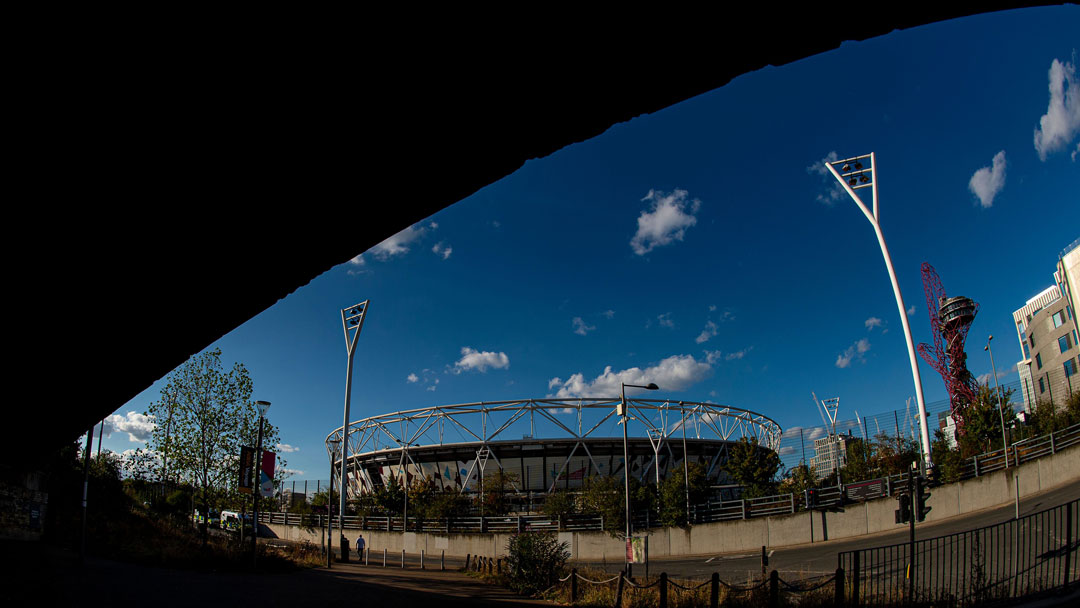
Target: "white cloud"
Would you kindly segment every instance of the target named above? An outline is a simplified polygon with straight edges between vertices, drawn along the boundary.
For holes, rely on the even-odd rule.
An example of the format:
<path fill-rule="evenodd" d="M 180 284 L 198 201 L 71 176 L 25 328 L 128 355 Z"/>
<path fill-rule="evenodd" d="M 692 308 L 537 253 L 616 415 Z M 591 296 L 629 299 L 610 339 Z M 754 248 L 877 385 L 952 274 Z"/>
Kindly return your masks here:
<path fill-rule="evenodd" d="M 505 369 L 509 367 L 509 357 L 503 352 L 478 351 L 468 347 L 461 348 L 462 357 L 455 364 L 455 373 L 459 373 L 466 370 L 473 370 L 484 372 L 489 368 L 496 369 Z"/>
<path fill-rule="evenodd" d="M 870 343 L 868 339 L 862 338 L 854 343 L 843 352 L 836 360 L 835 366 L 842 369 L 849 367 L 853 359 L 861 361 L 865 360 L 863 356 L 866 352 L 870 350 Z"/>
<path fill-rule="evenodd" d="M 991 373 L 987 372 L 978 376 L 976 379 L 977 383 L 982 384 L 987 384 L 992 377 Z"/>
<path fill-rule="evenodd" d="M 287 444 L 279 443 L 275 445 L 280 452 L 285 453 L 290 453 L 299 452 L 300 448 Z"/>
<path fill-rule="evenodd" d="M 783 431 L 783 435 L 782 436 L 786 438 L 791 437 L 795 437 L 799 436 L 802 431 L 802 427 L 798 426 L 794 426 L 787 429 Z"/>
<path fill-rule="evenodd" d="M 699 344 L 706 342 L 711 338 L 717 335 L 718 331 L 718 325 L 714 322 L 710 320 L 706 324 L 705 328 L 695 340 Z"/>
<path fill-rule="evenodd" d="M 1054 59 L 1048 72 L 1050 98 L 1047 111 L 1040 119 L 1039 127 L 1034 130 L 1034 145 L 1041 160 L 1045 161 L 1049 154 L 1068 147 L 1071 141 L 1080 131 L 1080 82 L 1077 78 L 1075 65 Z"/>
<path fill-rule="evenodd" d="M 643 211 L 637 220 L 639 228 L 629 244 L 637 255 L 644 255 L 657 247 L 670 244 L 675 241 L 683 241 L 686 229 L 695 225 L 697 221 L 695 215 L 701 207 L 698 199 L 687 200 L 688 191 L 677 189 L 669 195 L 652 189 L 642 200 L 650 202 L 650 211 Z"/>
<path fill-rule="evenodd" d="M 129 441 L 144 443 L 155 428 L 153 417 L 130 410 L 126 415 L 110 415 L 104 422 L 104 434 L 111 437 L 113 432 L 123 432 L 128 434 Z"/>
<path fill-rule="evenodd" d="M 875 327 L 880 327 L 883 325 L 883 321 L 879 318 L 875 317 L 870 317 L 864 323 L 867 330 L 871 330 Z"/>
<path fill-rule="evenodd" d="M 778 453 L 781 456 L 794 453 L 796 451 L 794 447 L 788 446 L 781 448 Z"/>
<path fill-rule="evenodd" d="M 574 333 L 580 335 L 584 336 L 590 331 L 596 330 L 596 327 L 587 325 L 581 317 L 573 317 L 572 324 L 574 328 Z"/>
<path fill-rule="evenodd" d="M 818 427 L 811 430 L 809 434 L 805 436 L 805 440 L 814 440 L 821 437 L 825 436 L 827 433 L 825 428 L 821 427 Z"/>
<path fill-rule="evenodd" d="M 657 317 L 659 324 L 663 327 L 670 328 L 674 328 L 675 324 L 670 317 L 672 313 L 668 312 L 662 314 Z"/>
<path fill-rule="evenodd" d="M 434 245 L 432 249 L 433 253 L 441 257 L 445 260 L 449 258 L 452 252 L 452 247 L 448 246 L 444 246 L 443 242 L 440 242 Z"/>
<path fill-rule="evenodd" d="M 419 378 L 415 373 L 410 373 L 406 378 L 408 383 L 414 383 L 418 382 Z"/>
<path fill-rule="evenodd" d="M 724 353 L 721 350 L 705 351 L 706 359 L 706 363 L 709 365 L 713 365 L 721 360 L 730 361 L 743 359 L 747 353 L 751 351 L 753 348 L 752 346 L 739 351 Z"/>
<path fill-rule="evenodd" d="M 428 386 L 427 386 L 425 390 L 430 392 L 434 392 L 437 388 L 437 386 L 438 382 L 436 381 L 435 383 Z"/>
<path fill-rule="evenodd" d="M 384 261 L 392 257 L 408 253 L 412 244 L 424 236 L 429 227 L 413 225 L 390 237 L 371 248 L 370 253 L 380 260 Z M 430 222 L 429 228 L 433 230 L 439 226 L 436 222 Z"/>
<path fill-rule="evenodd" d="M 715 305 L 709 305 L 708 308 L 709 312 L 714 312 L 717 310 L 717 306 Z"/>
<path fill-rule="evenodd" d="M 749 347 L 749 348 L 734 352 L 727 353 L 724 357 L 725 361 L 729 361 L 742 359 L 753 347 Z"/>
<path fill-rule="evenodd" d="M 615 312 L 614 310 L 607 310 L 602 313 L 608 320 L 613 319 Z"/>
<path fill-rule="evenodd" d="M 838 156 L 835 151 L 831 151 L 822 159 L 818 162 L 811 165 L 806 168 L 808 173 L 820 176 L 827 186 L 827 190 L 823 193 L 819 193 L 816 198 L 817 201 L 828 206 L 833 206 L 844 197 L 846 193 L 843 188 L 839 183 L 832 175 L 825 166 L 826 162 L 834 162 L 838 160 Z"/>
<path fill-rule="evenodd" d="M 907 308 L 907 315 L 910 316 L 914 315 L 916 311 L 916 309 L 915 305 L 912 305 Z"/>
<path fill-rule="evenodd" d="M 306 472 L 302 470 L 285 468 L 284 467 L 279 469 L 280 473 L 284 476 L 293 476 L 291 475 L 299 476 L 303 476 Z"/>
<path fill-rule="evenodd" d="M 614 372 L 611 366 L 606 366 L 604 372 L 591 381 L 586 381 L 582 373 L 573 374 L 565 382 L 556 376 L 548 382 L 548 389 L 559 387 L 554 397 L 560 398 L 591 397 L 608 397 L 620 395 L 621 383 L 645 385 L 655 382 L 663 391 L 680 391 L 703 380 L 712 371 L 709 363 L 697 361 L 692 355 L 675 355 L 660 361 L 657 365 L 642 369 L 634 367 Z M 643 389 L 627 389 L 627 393 L 643 392 Z"/>
<path fill-rule="evenodd" d="M 969 181 L 969 190 L 977 197 L 982 208 L 990 208 L 996 195 L 1004 188 L 1006 177 L 1006 159 L 1004 149 L 995 155 L 992 160 L 992 167 L 982 167 L 973 174 Z"/>

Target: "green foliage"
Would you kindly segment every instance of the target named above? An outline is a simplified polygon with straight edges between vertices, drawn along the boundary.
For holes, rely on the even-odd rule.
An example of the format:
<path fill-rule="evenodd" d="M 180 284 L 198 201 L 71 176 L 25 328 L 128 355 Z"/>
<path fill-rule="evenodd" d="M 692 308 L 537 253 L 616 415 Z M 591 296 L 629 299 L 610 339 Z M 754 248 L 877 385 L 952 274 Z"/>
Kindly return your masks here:
<path fill-rule="evenodd" d="M 570 556 L 569 543 L 559 543 L 556 533 L 527 533 L 512 536 L 508 542 L 507 551 L 508 581 L 511 588 L 520 594 L 532 594 L 548 588 L 556 582 L 561 575 Z"/>
<path fill-rule="evenodd" d="M 876 451 L 873 445 L 859 438 L 849 436 L 846 442 L 846 464 L 840 469 L 841 478 L 847 482 L 871 479 L 880 476 Z"/>
<path fill-rule="evenodd" d="M 776 476 L 780 468 L 780 458 L 774 451 L 761 448 L 756 437 L 743 437 L 732 446 L 729 460 L 726 468 L 734 480 L 743 487 L 743 498 L 753 498 L 775 494 L 777 489 Z"/>
<path fill-rule="evenodd" d="M 935 430 L 934 439 L 931 444 L 931 454 L 932 460 L 937 470 L 936 474 L 941 483 L 952 483 L 960 480 L 963 469 L 963 459 L 959 451 L 951 447 L 943 430 L 939 428 Z"/>
<path fill-rule="evenodd" d="M 482 516 L 497 516 L 507 514 L 510 509 L 509 492 L 515 488 L 519 480 L 517 474 L 504 471 L 501 467 L 495 467 L 493 471 L 488 471 L 483 477 L 483 493 L 477 495 L 477 505 Z"/>
<path fill-rule="evenodd" d="M 997 391 L 984 384 L 979 386 L 975 401 L 964 410 L 962 432 L 958 437 L 960 455 L 964 458 L 970 458 L 976 455 L 1001 448 L 1003 444 L 1002 429 L 1002 417 L 1006 428 L 1015 424 L 1015 414 L 1011 405 L 1012 389 L 1003 390 L 1001 397 L 1002 406 L 1000 415 Z"/>
<path fill-rule="evenodd" d="M 802 496 L 805 490 L 812 488 L 820 487 L 813 468 L 805 464 L 801 464 L 788 470 L 784 475 L 782 480 L 779 485 L 778 490 L 781 494 L 789 493 L 794 494 L 798 497 Z"/>
<path fill-rule="evenodd" d="M 236 488 L 239 476 L 238 459 L 241 445 L 256 446 L 259 416 L 253 400 L 253 382 L 245 366 L 238 362 L 227 373 L 223 368 L 220 348 L 195 355 L 168 376 L 159 401 L 151 404 L 146 414 L 153 417 L 156 424 L 146 447 L 162 457 L 161 478 L 174 482 L 186 482 L 196 487 L 196 502 L 204 508 L 239 505 L 244 501 Z M 263 446 L 270 451 L 279 440 L 277 428 L 266 421 L 263 426 Z M 279 460 L 278 472 L 284 468 L 286 462 Z"/>
<path fill-rule="evenodd" d="M 1025 437 L 1030 437 L 1046 435 L 1080 423 L 1080 389 L 1071 394 L 1064 403 L 1057 403 L 1047 400 L 1037 401 L 1034 405 L 1027 421 Z"/>
<path fill-rule="evenodd" d="M 380 512 L 392 515 L 400 515 L 404 512 L 405 496 L 405 489 L 395 474 L 391 472 L 386 482 L 380 486 L 376 486 L 375 490 L 372 495 L 375 504 Z"/>
<path fill-rule="evenodd" d="M 688 523 L 687 504 L 687 485 L 682 466 L 678 467 L 661 482 L 659 493 L 658 508 L 659 522 L 665 526 L 680 526 Z M 692 505 L 707 502 L 709 491 L 709 485 L 704 468 L 700 463 L 695 462 L 687 464 L 686 470 L 689 480 L 689 501 Z"/>
<path fill-rule="evenodd" d="M 569 491 L 565 490 L 556 490 L 545 498 L 542 508 L 542 512 L 549 517 L 555 518 L 576 513 L 578 508 L 578 497 Z"/>

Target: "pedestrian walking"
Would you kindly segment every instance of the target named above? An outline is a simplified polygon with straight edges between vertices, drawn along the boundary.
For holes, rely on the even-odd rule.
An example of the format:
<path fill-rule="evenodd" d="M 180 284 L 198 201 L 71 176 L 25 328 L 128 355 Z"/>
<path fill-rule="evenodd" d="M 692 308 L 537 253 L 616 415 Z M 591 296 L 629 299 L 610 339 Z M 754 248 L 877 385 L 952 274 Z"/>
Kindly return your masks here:
<path fill-rule="evenodd" d="M 358 534 L 356 541 L 356 549 L 358 557 L 358 561 L 363 562 L 363 558 L 365 546 L 365 542 L 362 535 Z"/>

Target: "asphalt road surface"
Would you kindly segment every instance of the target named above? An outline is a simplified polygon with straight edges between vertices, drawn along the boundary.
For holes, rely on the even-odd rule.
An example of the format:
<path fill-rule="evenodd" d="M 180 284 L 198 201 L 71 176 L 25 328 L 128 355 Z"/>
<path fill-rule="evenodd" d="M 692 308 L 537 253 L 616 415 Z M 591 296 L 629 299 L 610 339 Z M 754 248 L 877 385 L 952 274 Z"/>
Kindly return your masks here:
<path fill-rule="evenodd" d="M 837 554 L 844 551 L 907 542 L 909 538 L 908 524 L 896 525 L 896 530 L 840 540 L 826 541 L 766 550 L 769 561 L 768 570 L 777 570 L 783 579 L 803 579 L 833 574 L 837 567 Z M 690 579 L 707 579 L 716 571 L 724 581 L 739 582 L 761 577 L 761 552 L 724 553 L 719 547 L 717 553 L 656 559 L 649 564 L 649 574 L 653 576 L 660 572 L 666 572 L 669 576 Z M 939 522 L 916 525 L 916 539 L 930 538 L 1008 521 L 1015 516 L 1015 506 L 1011 503 L 1004 506 L 992 508 Z M 1080 498 L 1080 484 L 1067 484 L 1046 492 L 1020 499 L 1020 516 L 1049 508 Z M 621 562 L 577 562 L 578 567 L 587 566 L 613 572 L 619 571 L 623 566 Z M 634 575 L 644 574 L 643 565 L 634 565 Z M 820 526 L 820 515 L 814 525 Z"/>

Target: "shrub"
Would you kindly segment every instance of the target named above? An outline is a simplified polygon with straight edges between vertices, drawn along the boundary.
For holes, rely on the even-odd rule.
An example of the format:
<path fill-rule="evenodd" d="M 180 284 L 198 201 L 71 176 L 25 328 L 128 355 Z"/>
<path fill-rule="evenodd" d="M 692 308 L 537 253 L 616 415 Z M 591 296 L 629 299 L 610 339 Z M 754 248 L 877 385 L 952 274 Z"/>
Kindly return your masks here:
<path fill-rule="evenodd" d="M 526 533 L 512 536 L 508 543 L 507 551 L 508 581 L 511 588 L 520 594 L 532 594 L 548 588 L 555 583 L 565 567 L 566 562 L 570 558 L 569 543 L 559 542 L 556 533 Z"/>

